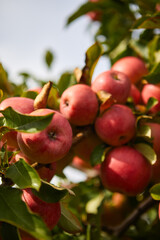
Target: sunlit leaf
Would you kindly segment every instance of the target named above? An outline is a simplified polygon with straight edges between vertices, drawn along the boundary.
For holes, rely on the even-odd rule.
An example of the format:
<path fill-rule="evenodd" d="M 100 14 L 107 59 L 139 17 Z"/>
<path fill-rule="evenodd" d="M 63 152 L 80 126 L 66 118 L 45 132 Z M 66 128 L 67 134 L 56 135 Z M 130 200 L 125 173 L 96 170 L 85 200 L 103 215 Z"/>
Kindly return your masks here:
<path fill-rule="evenodd" d="M 148 160 L 149 160 L 149 161 L 152 165 L 156 162 L 157 158 L 157 156 L 155 152 L 152 147 L 148 144 L 144 143 L 138 143 L 134 145 L 134 148 L 138 151 Z"/>
<path fill-rule="evenodd" d="M 82 75 L 79 82 L 82 83 L 84 83 L 90 85 L 91 83 L 93 73 L 97 63 L 100 57 L 101 55 L 102 57 L 103 52 L 103 48 L 101 44 L 97 42 L 90 47 L 88 49 L 86 52 L 85 66 L 84 67 L 82 70 Z"/>
<path fill-rule="evenodd" d="M 159 184 L 155 184 L 152 188 L 151 186 L 150 193 L 151 195 L 154 200 L 160 200 L 160 183 L 157 183 Z"/>
<path fill-rule="evenodd" d="M 101 164 L 105 158 L 105 156 L 107 152 L 109 149 L 110 148 L 107 148 L 106 144 L 103 144 L 96 146 L 92 152 L 91 155 L 90 161 L 92 166 L 94 166 L 98 164 Z"/>
<path fill-rule="evenodd" d="M 59 92 L 60 96 L 61 96 L 64 90 L 71 86 L 76 84 L 77 83 L 75 75 L 73 73 L 65 72 L 67 73 L 63 73 L 58 82 L 57 85 Z"/>
<path fill-rule="evenodd" d="M 33 168 L 22 159 L 20 159 L 20 160 L 9 167 L 6 172 L 5 176 L 11 179 L 18 187 L 22 189 L 25 188 L 33 188 L 37 190 L 38 191 L 41 185 L 41 181 L 39 176 L 36 170 Z"/>
<path fill-rule="evenodd" d="M 4 110 L 0 110 L 4 117 L 3 120 L 3 126 L 10 128 L 8 129 L 13 129 L 17 131 L 23 132 L 32 133 L 36 132 L 41 131 L 47 127 L 51 121 L 53 116 L 53 113 L 49 114 L 45 116 L 32 116 L 25 114 L 21 114 L 15 111 L 10 107 L 9 107 Z"/>

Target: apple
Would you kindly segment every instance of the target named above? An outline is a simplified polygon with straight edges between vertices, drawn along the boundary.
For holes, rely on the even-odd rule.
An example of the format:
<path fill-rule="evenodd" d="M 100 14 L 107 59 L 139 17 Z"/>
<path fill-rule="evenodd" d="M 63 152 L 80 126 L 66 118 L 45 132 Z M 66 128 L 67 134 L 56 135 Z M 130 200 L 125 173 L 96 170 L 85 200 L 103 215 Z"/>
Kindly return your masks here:
<path fill-rule="evenodd" d="M 148 125 L 150 127 L 151 131 L 151 136 L 153 140 L 153 149 L 155 150 L 156 154 L 160 156 L 160 125 L 159 123 L 155 123 L 151 122 L 153 123 L 149 122 L 151 123 L 146 123 L 146 125 Z"/>
<path fill-rule="evenodd" d="M 66 155 L 61 159 L 56 162 L 56 169 L 55 174 L 57 175 L 62 174 L 63 171 L 65 167 L 66 167 L 71 164 L 72 160 L 73 160 L 74 154 L 73 149 L 71 148 L 67 155 Z"/>
<path fill-rule="evenodd" d="M 16 111 L 23 114 L 28 114 L 34 111 L 34 100 L 29 98 L 21 97 L 9 97 L 11 98 L 7 98 L 1 102 L 0 106 L 0 110 L 4 110 L 6 108 L 10 106 L 11 107 Z M 7 145 L 11 148 L 19 148 L 17 141 L 17 132 L 15 131 L 10 131 L 3 136 L 2 140 L 3 142 L 7 141 Z"/>
<path fill-rule="evenodd" d="M 101 19 L 101 15 L 102 15 L 101 11 L 91 11 L 86 14 L 92 21 L 100 21 Z M 100 0 L 88 0 L 91 2 L 97 2 Z"/>
<path fill-rule="evenodd" d="M 32 212 L 36 213 L 41 216 L 44 221 L 50 230 L 52 230 L 54 226 L 56 226 L 61 215 L 61 213 L 60 202 L 52 203 L 45 202 L 39 198 L 32 193 L 31 189 L 25 189 L 23 190 L 22 199 L 26 204 Z"/>
<path fill-rule="evenodd" d="M 72 164 L 75 168 L 82 169 L 91 169 L 92 167 L 90 163 L 86 161 L 83 160 L 83 159 L 78 156 L 74 156 L 73 161 L 72 159 Z"/>
<path fill-rule="evenodd" d="M 83 84 L 77 84 L 68 88 L 62 93 L 60 101 L 60 111 L 63 115 L 64 117 L 68 119 L 70 123 L 74 125 L 81 126 L 92 124 L 96 117 L 98 110 L 98 100 L 96 95 L 92 90 L 90 86 Z"/>
<path fill-rule="evenodd" d="M 102 90 L 107 92 L 111 94 L 116 101 L 117 103 L 124 104 L 129 96 L 131 87 L 131 83 L 129 78 L 123 73 L 116 71 L 112 70 L 108 70 L 99 74 L 92 83 L 91 86 L 92 90 L 97 93 L 98 91 Z"/>
<path fill-rule="evenodd" d="M 141 80 L 142 77 L 148 73 L 148 71 L 145 62 L 141 59 L 137 57 L 133 56 L 127 56 L 120 59 L 114 63 L 111 69 L 114 70 L 119 71 L 124 73 L 129 77 L 131 82 L 135 84 L 136 83 L 140 80 Z"/>
<path fill-rule="evenodd" d="M 159 111 L 160 111 L 160 87 L 156 85 L 152 84 L 145 84 L 142 89 L 141 93 L 142 99 L 144 103 L 144 104 L 148 104 L 147 103 L 149 99 L 150 98 L 152 97 L 157 99 L 158 101 L 158 103 L 150 109 L 151 114 L 152 113 L 155 113 Z"/>
<path fill-rule="evenodd" d="M 135 196 L 140 193 L 144 191 L 148 184 L 151 178 L 152 171 L 152 167 L 148 160 L 139 152 L 135 149 L 133 147 L 127 146 L 123 145 L 125 146 L 120 146 L 113 149 L 109 151 L 101 165 L 101 174 L 100 172 L 102 183 L 104 187 L 111 191 L 115 192 L 120 192 L 130 196 Z"/>
<path fill-rule="evenodd" d="M 38 93 L 39 95 L 40 91 L 41 93 L 42 87 L 38 87 L 36 88 L 28 89 L 28 91 L 32 91 Z"/>
<path fill-rule="evenodd" d="M 120 224 L 125 218 L 129 212 L 131 208 L 130 207 L 128 199 L 126 195 L 121 193 L 115 192 L 114 192 L 111 199 L 109 200 L 105 199 L 102 205 L 102 208 L 101 213 L 102 211 L 101 218 L 101 225 L 103 226 L 110 227 L 114 227 Z"/>
<path fill-rule="evenodd" d="M 131 84 L 130 96 L 132 99 L 134 104 L 136 105 L 140 104 L 142 100 L 141 97 L 141 93 L 135 84 Z"/>
<path fill-rule="evenodd" d="M 47 165 L 42 166 L 38 169 L 36 169 L 41 179 L 46 180 L 44 181 L 50 182 L 54 175 L 55 175 L 56 169 L 56 162 L 52 162 L 54 163 L 51 163 Z M 25 160 L 28 164 L 30 164 L 33 162 L 25 156 L 24 155 L 24 154 L 20 152 L 21 153 L 16 154 L 15 157 L 15 162 L 19 161 L 21 158 Z"/>
<path fill-rule="evenodd" d="M 117 146 L 122 145 L 130 141 L 134 136 L 136 132 L 136 119 L 130 108 L 124 105 L 116 104 L 114 104 L 95 120 L 95 130 L 100 139 L 106 143 L 112 146 Z"/>
<path fill-rule="evenodd" d="M 51 163 L 59 160 L 65 156 L 69 151 L 71 147 L 72 143 L 72 129 L 68 121 L 63 115 L 58 112 L 54 110 L 48 109 L 39 109 L 34 111 L 29 115 L 35 116 L 39 116 L 46 115 L 54 112 L 53 117 L 51 123 L 44 130 L 37 133 L 18 133 L 17 138 L 19 146 L 20 149 L 23 154 L 33 162 L 36 162 L 44 164 Z"/>
<path fill-rule="evenodd" d="M 92 131 L 89 131 L 87 135 L 79 142 L 74 146 L 73 147 L 73 148 L 75 155 L 82 159 L 86 162 L 90 162 L 90 159 L 92 152 L 95 148 L 97 146 L 103 143 L 101 139 L 99 138 L 95 132 L 91 130 Z"/>

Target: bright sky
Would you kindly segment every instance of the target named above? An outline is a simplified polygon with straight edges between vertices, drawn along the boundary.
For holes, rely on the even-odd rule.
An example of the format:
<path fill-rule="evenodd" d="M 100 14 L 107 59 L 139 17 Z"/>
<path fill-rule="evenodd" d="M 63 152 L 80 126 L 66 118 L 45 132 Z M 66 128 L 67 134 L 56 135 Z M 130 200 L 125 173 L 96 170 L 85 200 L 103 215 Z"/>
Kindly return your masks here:
<path fill-rule="evenodd" d="M 31 73 L 42 79 L 57 79 L 65 70 L 72 70 L 76 67 L 83 68 L 85 57 L 85 52 L 94 42 L 93 35 L 98 23 L 89 28 L 90 23 L 90 19 L 86 16 L 80 18 L 76 21 L 72 23 L 69 27 L 65 27 L 67 17 L 75 11 L 86 0 L 11 0 L 0 0 L 0 60 L 9 74 L 11 80 L 17 82 L 18 82 L 18 73 L 24 71 Z M 44 52 L 49 49 L 55 53 L 55 62 L 51 70 L 49 72 L 43 61 Z M 107 60 L 102 57 L 97 67 L 94 75 L 96 75 L 100 72 L 107 70 L 109 67 Z"/>

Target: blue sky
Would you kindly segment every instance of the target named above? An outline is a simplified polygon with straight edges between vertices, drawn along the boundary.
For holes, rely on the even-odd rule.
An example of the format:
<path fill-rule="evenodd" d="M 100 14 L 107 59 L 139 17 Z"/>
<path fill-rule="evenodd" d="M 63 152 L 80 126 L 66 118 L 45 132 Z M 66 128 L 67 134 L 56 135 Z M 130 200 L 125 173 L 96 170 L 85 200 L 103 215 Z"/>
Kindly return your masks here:
<path fill-rule="evenodd" d="M 45 78 L 57 79 L 65 70 L 72 70 L 76 67 L 83 67 L 85 58 L 85 52 L 89 46 L 90 46 L 94 43 L 93 34 L 97 26 L 96 23 L 89 29 L 90 19 L 86 16 L 82 17 L 77 20 L 68 27 L 64 27 L 68 16 L 74 12 L 86 0 L 11 0 L 0 0 L 0 27 L 1 31 L 0 36 L 0 60 L 8 72 L 11 80 L 18 82 L 18 73 L 24 71 L 29 72 L 42 79 Z M 55 62 L 51 70 L 49 72 L 43 61 L 44 52 L 48 49 L 52 50 L 55 54 Z M 99 72 L 107 70 L 109 67 L 107 60 L 102 58 L 99 62 L 94 74 L 95 77 Z"/>

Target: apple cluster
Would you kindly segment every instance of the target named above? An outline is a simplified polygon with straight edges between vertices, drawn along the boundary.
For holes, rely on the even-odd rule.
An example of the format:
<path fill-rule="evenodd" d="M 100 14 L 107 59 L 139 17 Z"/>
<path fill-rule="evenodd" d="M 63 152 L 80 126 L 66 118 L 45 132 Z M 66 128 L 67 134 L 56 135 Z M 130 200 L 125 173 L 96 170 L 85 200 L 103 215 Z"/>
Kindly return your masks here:
<path fill-rule="evenodd" d="M 130 196 L 134 196 L 143 192 L 151 180 L 156 182 L 160 180 L 159 176 L 160 162 L 159 164 L 160 148 L 159 142 L 160 134 L 160 124 L 156 123 L 147 123 L 150 128 L 153 141 L 153 148 L 157 155 L 157 161 L 153 166 L 143 154 L 134 147 L 134 142 L 136 141 L 137 131 L 136 127 L 137 119 L 136 110 L 140 112 L 145 109 L 149 99 L 152 97 L 157 99 L 157 103 L 146 114 L 151 115 L 157 113 L 160 109 L 160 87 L 157 85 L 149 84 L 142 79 L 148 72 L 147 68 L 143 60 L 132 56 L 122 58 L 114 63 L 110 70 L 101 73 L 88 85 L 80 82 L 65 89 L 60 97 L 60 104 L 58 110 L 51 109 L 43 107 L 35 110 L 34 104 L 34 100 L 24 97 L 13 97 L 7 98 L 0 103 L 0 111 L 10 106 L 19 113 L 35 116 L 41 116 L 53 113 L 53 117 L 47 128 L 40 132 L 34 133 L 25 133 L 13 131 L 4 134 L 1 142 L 7 142 L 7 146 L 10 151 L 18 150 L 19 152 L 15 156 L 11 163 L 12 164 L 22 158 L 28 163 L 32 165 L 36 162 L 41 164 L 41 168 L 37 169 L 38 174 L 46 181 L 50 182 L 54 175 L 62 171 L 66 165 L 72 163 L 73 167 L 94 168 L 99 175 L 103 186 L 113 192 L 118 192 Z M 23 192 L 23 199 L 31 210 L 39 214 L 44 220 L 47 226 L 51 229 L 57 224 L 61 214 L 60 203 L 45 203 L 32 193 L 31 189 L 25 189 Z M 102 144 L 106 146 L 104 151 L 105 155 L 103 162 L 92 167 L 90 162 L 91 156 L 95 148 Z M 87 127 L 88 131 L 86 135 L 82 133 Z M 40 95 L 41 89 L 34 89 Z M 130 108 L 129 99 L 134 107 Z M 75 136 L 79 140 L 74 142 Z M 83 135 L 82 139 L 79 131 Z"/>

